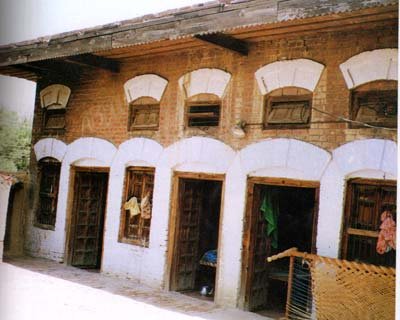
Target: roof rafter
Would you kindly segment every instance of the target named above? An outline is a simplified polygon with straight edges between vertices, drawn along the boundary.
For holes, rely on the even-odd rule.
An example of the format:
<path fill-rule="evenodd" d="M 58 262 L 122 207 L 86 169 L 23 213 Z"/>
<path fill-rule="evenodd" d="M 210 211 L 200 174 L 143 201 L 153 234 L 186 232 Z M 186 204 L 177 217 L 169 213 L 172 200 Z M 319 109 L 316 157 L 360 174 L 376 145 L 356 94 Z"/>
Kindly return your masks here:
<path fill-rule="evenodd" d="M 221 33 L 212 33 L 214 34 L 195 35 L 195 39 L 196 38 L 203 41 L 229 50 L 242 55 L 247 56 L 249 51 L 248 47 L 248 43 L 246 41 L 240 40 L 228 35 Z"/>
<path fill-rule="evenodd" d="M 82 55 L 71 56 L 59 60 L 69 63 L 74 64 L 75 64 L 86 67 L 91 67 L 98 68 L 113 72 L 114 73 L 118 73 L 120 67 L 119 62 L 113 59 L 103 57 L 94 55 L 95 54 L 80 54 Z"/>

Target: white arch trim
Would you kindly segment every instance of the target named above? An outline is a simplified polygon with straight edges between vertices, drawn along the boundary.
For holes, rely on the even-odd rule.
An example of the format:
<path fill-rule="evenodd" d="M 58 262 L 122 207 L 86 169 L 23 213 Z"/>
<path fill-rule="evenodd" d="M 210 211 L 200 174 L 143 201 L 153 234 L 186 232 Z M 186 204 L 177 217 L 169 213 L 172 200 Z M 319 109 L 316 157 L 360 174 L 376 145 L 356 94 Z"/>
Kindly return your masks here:
<path fill-rule="evenodd" d="M 191 171 L 198 172 L 198 166 L 201 165 L 204 169 L 208 167 L 208 171 L 216 173 L 225 173 L 234 159 L 235 153 L 231 147 L 215 139 L 203 137 L 191 137 L 177 142 L 166 148 L 160 160 L 160 164 L 179 171 Z"/>
<path fill-rule="evenodd" d="M 341 235 L 342 220 L 345 202 L 346 181 L 351 178 L 363 178 L 386 179 L 394 180 L 397 179 L 397 147 L 395 142 L 389 140 L 373 139 L 365 139 L 351 142 L 341 146 L 333 151 L 333 157 L 326 170 L 321 181 L 317 239 L 317 245 L 318 253 L 326 256 L 337 257 L 339 252 Z"/>
<path fill-rule="evenodd" d="M 151 97 L 159 102 L 163 94 L 168 83 L 167 80 L 155 74 L 146 74 L 137 76 L 129 80 L 124 84 L 124 88 L 127 101 L 129 103 L 141 97 Z"/>
<path fill-rule="evenodd" d="M 359 171 L 370 170 L 381 171 L 393 176 L 397 176 L 397 164 L 396 160 L 397 154 L 397 147 L 395 142 L 389 140 L 377 139 L 366 139 L 351 142 L 343 145 L 333 151 L 333 159 L 345 177 Z"/>
<path fill-rule="evenodd" d="M 222 98 L 225 92 L 225 90 L 231 77 L 231 74 L 219 69 L 203 68 L 184 74 L 179 80 L 179 84 L 186 96 L 188 98 L 201 93 L 213 94 L 219 96 L 217 97 Z"/>
<path fill-rule="evenodd" d="M 115 146 L 111 143 L 105 140 L 91 137 L 85 138 L 80 138 L 68 145 L 67 150 L 65 156 L 65 163 L 69 165 L 78 162 L 84 163 L 86 165 L 91 165 L 90 159 L 94 159 L 92 162 L 94 166 L 103 166 L 107 167 L 110 166 L 115 155 L 116 151 Z"/>
<path fill-rule="evenodd" d="M 339 66 L 346 82 L 347 87 L 351 89 L 365 83 L 377 80 L 398 80 L 398 49 L 380 49 L 376 50 L 363 52 L 350 58 Z"/>
<path fill-rule="evenodd" d="M 153 140 L 145 138 L 134 138 L 124 142 L 119 146 L 112 164 L 112 168 L 134 164 L 134 163 L 141 164 L 146 164 L 149 166 L 156 166 L 160 156 L 164 148 L 157 142 Z"/>
<path fill-rule="evenodd" d="M 256 71 L 255 75 L 261 94 L 264 95 L 276 89 L 291 86 L 303 88 L 313 92 L 319 80 L 324 67 L 323 65 L 314 61 L 307 59 L 293 59 L 295 60 L 279 61 L 271 63 L 262 67 Z"/>
<path fill-rule="evenodd" d="M 67 149 L 67 145 L 63 142 L 59 140 L 52 138 L 46 138 L 39 140 L 34 146 L 34 150 L 37 161 L 41 160 L 43 158 L 47 157 L 51 157 L 56 159 L 61 162 L 63 161 Z"/>
<path fill-rule="evenodd" d="M 327 151 L 308 143 L 293 139 L 269 139 L 253 144 L 241 150 L 239 154 L 244 173 L 253 176 L 285 177 L 288 178 L 319 181 L 327 165 L 331 158 L 331 156 Z"/>

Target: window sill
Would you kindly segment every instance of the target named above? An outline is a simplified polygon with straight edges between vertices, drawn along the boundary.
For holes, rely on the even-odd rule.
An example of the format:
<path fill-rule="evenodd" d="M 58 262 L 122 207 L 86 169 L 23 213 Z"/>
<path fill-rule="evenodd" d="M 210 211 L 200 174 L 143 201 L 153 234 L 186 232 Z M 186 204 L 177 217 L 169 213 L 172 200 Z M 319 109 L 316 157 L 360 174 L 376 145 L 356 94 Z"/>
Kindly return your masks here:
<path fill-rule="evenodd" d="M 34 227 L 39 228 L 45 230 L 55 231 L 55 226 L 51 225 L 42 224 L 37 222 L 34 222 L 33 225 Z"/>
<path fill-rule="evenodd" d="M 286 129 L 308 129 L 310 128 L 310 124 L 264 124 L 263 129 L 264 130 L 269 130 Z"/>
<path fill-rule="evenodd" d="M 148 248 L 149 246 L 148 240 L 147 242 L 140 241 L 142 240 L 137 240 L 126 238 L 121 238 L 117 241 L 120 243 L 129 244 L 129 245 L 133 245 L 145 248 Z"/>

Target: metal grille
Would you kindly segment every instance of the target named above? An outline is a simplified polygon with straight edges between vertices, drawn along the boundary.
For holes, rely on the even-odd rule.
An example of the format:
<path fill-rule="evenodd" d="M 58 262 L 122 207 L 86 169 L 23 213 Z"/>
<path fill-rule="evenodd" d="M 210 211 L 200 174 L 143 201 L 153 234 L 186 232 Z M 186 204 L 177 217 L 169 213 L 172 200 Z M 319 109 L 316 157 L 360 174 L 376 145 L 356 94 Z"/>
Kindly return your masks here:
<path fill-rule="evenodd" d="M 381 223 L 380 216 L 383 211 L 388 210 L 396 217 L 396 186 L 387 186 L 357 183 L 351 183 L 349 186 L 351 190 L 350 193 L 349 206 L 347 214 L 348 215 L 347 240 L 344 256 L 347 260 L 359 261 L 379 265 L 390 266 L 394 267 L 395 263 L 395 253 L 393 250 L 382 255 L 378 254 L 376 250 L 377 239 L 379 234 L 379 228 Z"/>
<path fill-rule="evenodd" d="M 220 105 L 194 105 L 189 107 L 188 118 L 188 123 L 189 127 L 198 127 L 217 126 L 219 125 L 220 111 Z"/>
<path fill-rule="evenodd" d="M 53 159 L 46 159 L 39 162 L 40 179 L 39 202 L 39 208 L 37 212 L 37 223 L 50 226 L 55 226 L 57 205 L 60 170 L 61 165 L 57 160 Z"/>
<path fill-rule="evenodd" d="M 125 201 L 127 201 L 133 197 L 137 198 L 139 204 L 148 193 L 148 195 L 151 202 L 153 196 L 154 176 L 154 168 L 145 168 L 129 167 L 126 172 Z M 135 243 L 146 247 L 148 246 L 150 229 L 151 219 L 144 219 L 141 214 L 131 216 L 129 210 L 124 210 L 125 220 L 124 218 L 125 223 L 124 228 L 123 235 L 125 239 L 131 240 Z"/>

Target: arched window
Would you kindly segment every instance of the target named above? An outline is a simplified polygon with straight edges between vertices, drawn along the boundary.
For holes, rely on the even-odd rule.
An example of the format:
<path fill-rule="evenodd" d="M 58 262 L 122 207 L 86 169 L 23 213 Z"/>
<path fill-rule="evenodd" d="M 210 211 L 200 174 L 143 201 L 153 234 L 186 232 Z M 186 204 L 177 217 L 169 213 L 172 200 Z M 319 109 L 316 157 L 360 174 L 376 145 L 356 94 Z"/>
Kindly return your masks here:
<path fill-rule="evenodd" d="M 67 87 L 63 85 L 59 84 L 54 84 L 47 87 L 40 91 L 40 97 L 41 105 L 43 112 L 43 117 L 42 128 L 44 133 L 63 133 L 65 126 L 65 120 L 66 106 L 68 102 L 70 96 L 71 90 Z"/>
<path fill-rule="evenodd" d="M 226 89 L 231 77 L 230 73 L 224 71 L 219 69 L 203 68 L 184 74 L 179 80 L 179 84 L 184 94 L 186 110 L 185 111 L 186 119 L 185 123 L 187 127 L 215 127 L 219 126 L 221 113 L 221 101 L 226 91 Z"/>
<path fill-rule="evenodd" d="M 324 65 L 308 59 L 295 59 L 293 60 L 277 61 L 266 65 L 258 69 L 255 73 L 255 77 L 261 94 L 265 97 L 264 112 L 264 128 L 275 128 L 280 127 L 301 128 L 308 127 L 310 122 L 311 112 L 312 95 L 324 69 Z"/>
<path fill-rule="evenodd" d="M 40 160 L 38 164 L 39 182 L 39 200 L 37 209 L 36 214 L 36 224 L 44 228 L 53 229 L 55 225 L 56 219 L 57 203 L 58 197 L 59 183 L 61 163 L 57 160 L 53 158 L 48 157 Z"/>
<path fill-rule="evenodd" d="M 352 120 L 358 121 L 373 125 L 381 125 L 391 127 L 397 127 L 397 104 L 398 50 L 388 48 L 362 52 L 356 55 L 343 62 L 340 66 L 344 79 L 348 88 L 351 92 L 352 99 L 351 100 L 350 113 Z M 352 127 L 357 127 L 359 124 L 353 124 Z"/>
<path fill-rule="evenodd" d="M 158 130 L 159 125 L 160 101 L 167 85 L 168 81 L 158 75 L 152 74 L 146 74 L 137 76 L 127 81 L 124 85 L 126 98 L 129 104 L 129 110 L 128 131 L 141 130 Z"/>

